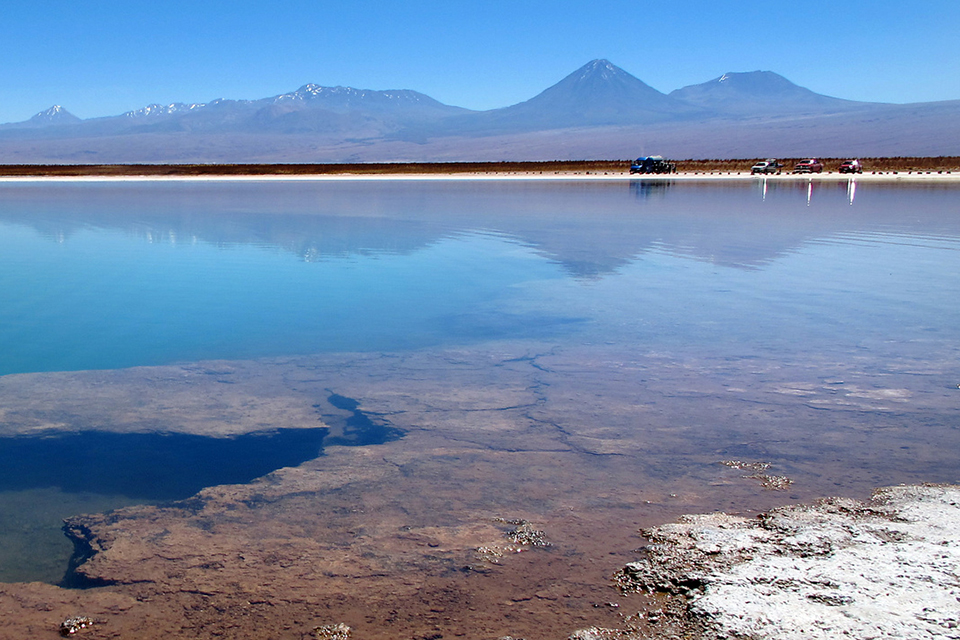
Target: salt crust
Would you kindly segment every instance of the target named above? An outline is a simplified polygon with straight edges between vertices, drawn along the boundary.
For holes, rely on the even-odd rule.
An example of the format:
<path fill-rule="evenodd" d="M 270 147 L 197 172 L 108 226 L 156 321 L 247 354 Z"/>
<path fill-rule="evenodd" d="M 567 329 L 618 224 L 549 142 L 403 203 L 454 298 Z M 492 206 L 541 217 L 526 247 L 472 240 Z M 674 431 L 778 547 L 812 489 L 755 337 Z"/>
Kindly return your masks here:
<path fill-rule="evenodd" d="M 705 622 L 717 637 L 742 636 L 759 639 L 808 640 L 819 638 L 960 638 L 960 486 L 902 486 L 878 490 L 870 503 L 834 498 L 813 506 L 791 506 L 751 519 L 719 514 L 684 517 L 681 521 L 646 532 L 657 542 L 647 560 L 626 566 L 625 573 L 648 578 L 658 571 L 646 563 L 665 560 L 661 566 L 670 571 L 681 571 L 685 557 L 687 576 L 673 578 L 673 584 L 698 585 L 690 590 L 689 617 Z"/>

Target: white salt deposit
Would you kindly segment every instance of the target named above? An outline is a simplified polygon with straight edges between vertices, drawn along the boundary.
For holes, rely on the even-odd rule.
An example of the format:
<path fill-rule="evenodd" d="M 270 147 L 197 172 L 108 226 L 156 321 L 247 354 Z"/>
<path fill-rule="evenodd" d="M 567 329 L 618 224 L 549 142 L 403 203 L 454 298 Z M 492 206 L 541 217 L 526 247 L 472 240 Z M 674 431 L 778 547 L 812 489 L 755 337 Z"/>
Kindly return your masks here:
<path fill-rule="evenodd" d="M 685 616 L 709 637 L 742 636 L 759 639 L 802 640 L 845 638 L 960 638 L 960 486 L 905 486 L 879 490 L 869 504 L 843 499 L 826 500 L 815 506 L 795 506 L 779 509 L 751 520 L 721 514 L 694 516 L 647 532 L 655 543 L 646 559 L 626 566 L 620 581 L 629 588 L 661 588 L 686 593 L 690 599 Z"/>

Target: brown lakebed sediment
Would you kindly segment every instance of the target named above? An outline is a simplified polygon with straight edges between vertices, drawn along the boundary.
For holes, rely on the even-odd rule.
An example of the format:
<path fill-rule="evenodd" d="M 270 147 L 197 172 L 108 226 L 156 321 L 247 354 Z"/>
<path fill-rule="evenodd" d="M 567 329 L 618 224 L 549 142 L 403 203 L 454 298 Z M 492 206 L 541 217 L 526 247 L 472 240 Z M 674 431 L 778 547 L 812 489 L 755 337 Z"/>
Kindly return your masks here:
<path fill-rule="evenodd" d="M 98 428 L 130 432 L 165 429 L 223 437 L 273 428 L 314 428 L 337 409 L 327 402 L 332 393 L 354 399 L 370 418 L 404 431 L 403 438 L 368 447 L 327 446 L 325 455 L 246 484 L 210 487 L 183 501 L 70 518 L 71 534 L 87 540 L 95 552 L 76 572 L 98 588 L 72 590 L 39 583 L 0 586 L 0 605 L 5 621 L 0 637 L 55 637 L 59 623 L 70 616 L 87 615 L 98 623 L 81 632 L 91 637 L 302 638 L 317 626 L 344 622 L 363 638 L 486 637 L 561 638 L 584 627 L 619 628 L 625 615 L 647 605 L 647 595 L 618 596 L 610 579 L 643 542 L 635 532 L 689 513 L 719 510 L 746 514 L 837 492 L 864 498 L 899 455 L 921 461 L 934 474 L 958 443 L 950 430 L 925 443 L 901 427 L 906 415 L 935 421 L 951 410 L 954 398 L 946 385 L 932 385 L 951 365 L 903 360 L 874 375 L 861 365 L 812 360 L 767 366 L 758 361 L 731 366 L 730 361 L 589 346 L 562 349 L 542 344 L 506 343 L 477 349 L 437 350 L 406 354 L 347 354 L 242 362 L 217 362 L 113 371 L 17 375 L 0 378 L 4 436 Z M 771 491 L 721 461 L 750 458 L 795 481 L 787 491 Z M 522 545 L 508 537 L 521 519 L 543 533 L 550 546 Z M 920 470 L 897 480 L 918 481 Z M 835 449 L 824 456 L 824 441 Z"/>

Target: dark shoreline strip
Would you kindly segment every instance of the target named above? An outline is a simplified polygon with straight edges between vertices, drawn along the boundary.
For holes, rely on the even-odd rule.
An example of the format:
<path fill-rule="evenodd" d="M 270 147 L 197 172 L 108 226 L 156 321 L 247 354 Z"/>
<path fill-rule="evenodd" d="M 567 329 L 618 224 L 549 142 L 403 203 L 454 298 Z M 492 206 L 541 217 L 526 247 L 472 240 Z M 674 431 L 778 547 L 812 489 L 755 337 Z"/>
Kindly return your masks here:
<path fill-rule="evenodd" d="M 628 169 L 627 161 L 484 162 L 414 163 L 273 164 L 186 164 L 164 165 L 160 164 L 60 165 L 0 165 L 0 176 L 104 176 L 108 177 L 139 176 L 242 176 L 327 175 L 346 174 L 379 175 L 479 173 L 550 171 L 618 171 Z"/>
<path fill-rule="evenodd" d="M 627 172 L 630 160 L 559 160 L 555 161 L 493 162 L 434 162 L 290 164 L 5 164 L 0 164 L 0 177 L 55 177 L 88 176 L 113 177 L 138 176 L 264 176 L 353 174 L 358 175 L 436 175 L 470 173 Z M 960 171 L 960 156 L 943 156 L 939 157 L 882 157 L 860 158 L 867 171 L 916 171 L 921 172 Z M 677 160 L 678 173 L 713 171 L 749 171 L 756 158 L 730 159 Z M 829 166 L 837 165 L 846 158 L 821 158 Z M 780 158 L 780 162 L 788 168 L 800 158 Z"/>

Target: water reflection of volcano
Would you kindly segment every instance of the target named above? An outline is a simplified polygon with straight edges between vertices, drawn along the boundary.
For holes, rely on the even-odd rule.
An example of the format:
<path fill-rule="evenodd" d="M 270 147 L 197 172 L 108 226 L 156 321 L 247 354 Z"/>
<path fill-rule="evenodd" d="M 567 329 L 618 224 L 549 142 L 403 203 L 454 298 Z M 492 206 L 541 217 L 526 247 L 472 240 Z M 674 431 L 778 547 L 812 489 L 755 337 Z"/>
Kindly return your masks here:
<path fill-rule="evenodd" d="M 852 192 L 850 182 L 744 181 L 678 184 L 670 180 L 635 180 L 628 183 L 465 181 L 376 181 L 293 183 L 127 183 L 35 185 L 5 185 L 0 194 L 0 221 L 27 225 L 60 242 L 89 227 L 121 230 L 152 242 L 185 243 L 203 242 L 217 245 L 250 244 L 282 248 L 310 262 L 355 255 L 410 254 L 448 238 L 480 231 L 511 236 L 558 263 L 574 277 L 597 278 L 614 271 L 652 249 L 735 268 L 759 268 L 807 243 L 839 235 L 846 237 L 887 232 L 910 233 L 913 227 L 933 228 L 943 237 L 960 237 L 960 218 L 941 214 L 956 210 L 957 188 L 949 186 L 867 184 Z"/>

